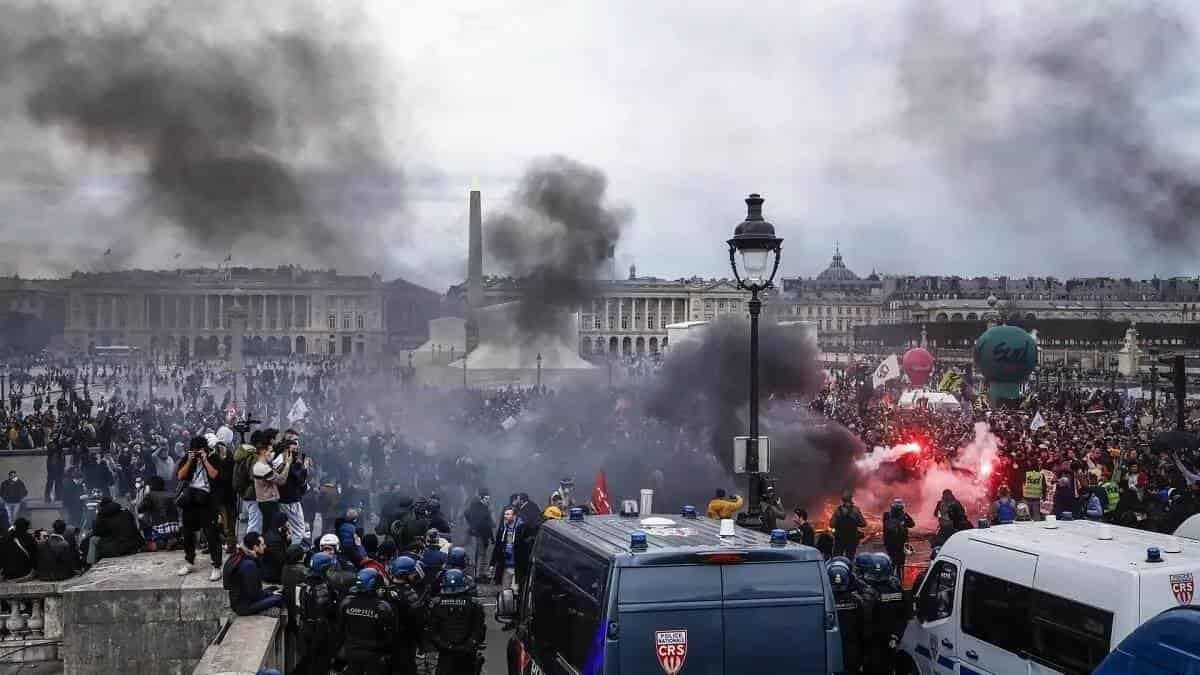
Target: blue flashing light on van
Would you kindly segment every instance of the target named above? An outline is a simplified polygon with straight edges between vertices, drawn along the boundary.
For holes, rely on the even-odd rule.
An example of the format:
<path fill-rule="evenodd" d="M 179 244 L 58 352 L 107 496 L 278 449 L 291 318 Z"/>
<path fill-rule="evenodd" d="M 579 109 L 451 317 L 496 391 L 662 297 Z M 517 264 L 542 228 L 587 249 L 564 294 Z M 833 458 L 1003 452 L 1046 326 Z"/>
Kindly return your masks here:
<path fill-rule="evenodd" d="M 518 599 L 501 599 L 516 627 L 508 648 L 509 675 L 717 675 L 753 672 L 757 675 L 828 674 L 842 671 L 841 644 L 833 595 L 818 550 L 737 527 L 733 537 L 719 537 L 720 523 L 703 517 L 642 515 L 638 518 L 615 516 L 585 516 L 582 520 L 550 521 L 541 526 L 534 546 L 528 579 Z"/>

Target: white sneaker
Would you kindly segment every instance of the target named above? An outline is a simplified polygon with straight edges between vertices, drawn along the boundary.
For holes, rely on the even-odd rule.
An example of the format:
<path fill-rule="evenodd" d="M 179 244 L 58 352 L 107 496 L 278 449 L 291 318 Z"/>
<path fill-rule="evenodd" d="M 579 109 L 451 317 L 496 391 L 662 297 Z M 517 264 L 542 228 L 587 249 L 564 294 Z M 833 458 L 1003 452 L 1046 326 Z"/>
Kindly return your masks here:
<path fill-rule="evenodd" d="M 193 566 L 190 564 L 184 564 L 177 572 L 177 576 L 186 576 L 193 571 Z"/>
<path fill-rule="evenodd" d="M 213 568 L 210 573 L 209 578 L 209 582 L 216 582 L 221 580 L 222 576 L 222 571 L 217 568 Z"/>

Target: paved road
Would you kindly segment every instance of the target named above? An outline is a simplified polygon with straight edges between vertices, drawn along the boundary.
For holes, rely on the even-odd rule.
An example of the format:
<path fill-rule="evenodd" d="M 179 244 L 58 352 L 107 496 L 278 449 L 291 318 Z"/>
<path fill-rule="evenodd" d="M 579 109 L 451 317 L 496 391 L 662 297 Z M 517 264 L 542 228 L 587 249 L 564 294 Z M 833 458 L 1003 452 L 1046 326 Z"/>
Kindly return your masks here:
<path fill-rule="evenodd" d="M 483 675 L 508 675 L 506 660 L 506 651 L 508 639 L 513 633 L 501 631 L 501 625 L 494 620 L 496 590 L 494 585 L 481 585 L 480 590 L 480 596 L 488 615 L 487 623 L 488 627 L 487 642 Z"/>

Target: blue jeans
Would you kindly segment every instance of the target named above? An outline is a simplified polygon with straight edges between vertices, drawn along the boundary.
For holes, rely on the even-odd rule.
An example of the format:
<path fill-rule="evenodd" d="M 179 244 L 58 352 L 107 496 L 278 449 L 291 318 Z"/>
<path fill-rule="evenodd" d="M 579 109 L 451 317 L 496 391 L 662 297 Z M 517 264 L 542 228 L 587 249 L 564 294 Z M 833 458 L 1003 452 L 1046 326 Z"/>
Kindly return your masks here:
<path fill-rule="evenodd" d="M 283 596 L 278 594 L 271 594 L 241 609 L 235 609 L 235 613 L 241 616 L 246 616 L 259 614 L 269 609 L 283 606 L 284 602 Z"/>
<path fill-rule="evenodd" d="M 281 503 L 279 505 L 279 510 L 287 515 L 288 523 L 289 537 L 292 542 L 298 542 L 306 538 L 307 529 L 302 506 L 299 502 L 289 503 Z"/>
<path fill-rule="evenodd" d="M 5 502 L 4 506 L 8 516 L 9 524 L 14 523 L 20 512 L 22 506 L 22 502 L 12 503 Z"/>

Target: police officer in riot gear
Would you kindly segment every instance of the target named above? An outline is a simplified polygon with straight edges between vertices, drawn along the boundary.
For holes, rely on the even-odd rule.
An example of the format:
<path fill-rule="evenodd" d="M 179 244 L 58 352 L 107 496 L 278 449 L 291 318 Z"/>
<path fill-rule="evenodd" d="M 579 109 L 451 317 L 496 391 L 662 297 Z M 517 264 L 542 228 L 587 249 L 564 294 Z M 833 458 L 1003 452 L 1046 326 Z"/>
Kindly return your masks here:
<path fill-rule="evenodd" d="M 380 597 L 377 591 L 379 575 L 375 569 L 362 569 L 358 575 L 358 582 L 352 588 L 349 595 L 341 603 L 338 614 L 343 639 L 342 658 L 348 665 L 344 672 L 348 675 L 382 675 L 390 672 L 390 662 L 396 636 L 396 616 L 391 604 Z"/>
<path fill-rule="evenodd" d="M 893 573 L 891 560 L 885 553 L 874 553 L 866 571 L 862 593 L 863 627 L 863 671 L 868 675 L 890 675 L 896 646 L 903 632 L 907 618 L 904 606 L 902 588 Z"/>
<path fill-rule="evenodd" d="M 296 672 L 302 674 L 325 675 L 329 672 L 331 659 L 335 645 L 330 634 L 336 619 L 337 604 L 333 592 L 324 576 L 326 569 L 333 564 L 333 557 L 326 553 L 318 553 L 311 559 L 308 575 L 296 588 L 296 596 L 293 601 L 298 613 L 296 622 L 299 639 L 300 659 Z"/>
<path fill-rule="evenodd" d="M 451 569 L 445 573 L 440 595 L 434 598 L 430 604 L 428 630 L 429 640 L 439 650 L 437 675 L 476 675 L 481 672 L 483 660 L 479 652 L 484 645 L 486 634 L 485 613 L 479 602 L 470 595 L 466 576 L 461 570 Z"/>
<path fill-rule="evenodd" d="M 389 572 L 392 578 L 392 585 L 387 589 L 385 597 L 392 606 L 396 617 L 398 631 L 393 646 L 393 672 L 399 675 L 412 675 L 416 673 L 416 656 L 418 644 L 425 621 L 425 606 L 420 596 L 419 590 L 421 570 L 418 562 L 408 556 L 400 556 L 390 561 Z"/>
<path fill-rule="evenodd" d="M 846 673 L 859 673 L 861 668 L 862 640 L 862 601 L 855 589 L 856 584 L 852 574 L 850 561 L 844 557 L 838 557 L 831 560 L 826 568 L 833 591 L 837 610 L 839 627 L 842 643 L 843 660 Z"/>
<path fill-rule="evenodd" d="M 467 566 L 467 551 L 462 547 L 454 546 L 447 555 L 446 562 L 441 574 L 442 578 L 438 580 L 437 587 L 440 587 L 444 579 L 444 575 L 449 571 L 453 569 L 462 571 L 468 583 L 468 593 L 472 595 L 477 595 L 477 586 L 475 578 L 470 575 L 466 570 Z"/>

